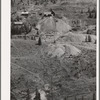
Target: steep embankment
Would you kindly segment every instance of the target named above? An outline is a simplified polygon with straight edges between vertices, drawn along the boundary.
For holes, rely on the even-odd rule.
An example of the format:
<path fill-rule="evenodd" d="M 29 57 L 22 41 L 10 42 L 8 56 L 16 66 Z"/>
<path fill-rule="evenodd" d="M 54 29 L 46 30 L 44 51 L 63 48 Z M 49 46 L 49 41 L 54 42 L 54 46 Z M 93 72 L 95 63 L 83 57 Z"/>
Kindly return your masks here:
<path fill-rule="evenodd" d="M 87 49 L 83 47 L 83 49 L 81 46 L 81 52 L 82 52 L 79 56 L 75 56 L 67 57 L 66 54 L 60 58 L 58 57 L 54 57 L 52 58 L 49 56 L 47 51 L 51 52 L 51 49 L 47 49 L 49 45 L 45 44 L 41 45 L 42 46 L 35 45 L 35 41 L 17 40 L 12 40 L 11 51 L 11 56 L 12 54 L 11 61 L 11 76 L 12 78 L 11 85 L 12 83 L 11 87 L 16 95 L 18 95 L 18 99 L 21 100 L 22 96 L 23 95 L 19 93 L 29 88 L 31 92 L 35 92 L 34 91 L 36 87 L 41 88 L 43 88 L 44 84 L 50 84 L 52 83 L 54 95 L 55 100 L 56 99 L 68 95 L 73 95 L 83 93 L 91 92 L 95 91 L 95 68 L 96 70 L 95 63 L 96 63 L 95 59 L 95 50 Z M 91 82 L 90 80 L 91 78 Z"/>

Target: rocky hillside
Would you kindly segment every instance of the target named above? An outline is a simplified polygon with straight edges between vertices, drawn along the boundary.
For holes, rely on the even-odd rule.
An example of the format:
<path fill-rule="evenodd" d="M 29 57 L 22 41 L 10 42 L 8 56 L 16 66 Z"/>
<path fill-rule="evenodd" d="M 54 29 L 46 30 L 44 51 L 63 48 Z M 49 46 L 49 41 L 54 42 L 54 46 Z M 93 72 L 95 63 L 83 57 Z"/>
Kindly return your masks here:
<path fill-rule="evenodd" d="M 11 100 L 31 100 L 30 98 L 26 99 L 28 94 L 34 93 L 35 89 L 40 89 L 45 90 L 44 88 L 45 84 L 49 84 L 51 89 L 47 100 L 60 100 L 68 97 L 68 100 L 72 100 L 77 98 L 80 100 L 83 98 L 86 100 L 91 100 L 95 98 L 96 84 L 96 18 L 95 13 L 96 15 L 96 8 L 95 10 L 96 5 L 92 2 L 93 3 L 87 3 L 94 0 L 88 0 L 81 2 L 78 0 L 58 0 L 57 2 L 53 0 L 47 4 L 43 4 L 39 5 L 38 3 L 44 3 L 45 0 L 32 0 L 12 0 L 12 19 L 11 17 L 13 33 L 11 31 Z M 41 12 L 45 13 L 43 12 L 51 8 L 55 12 L 55 16 L 51 17 L 47 17 L 41 18 Z M 21 16 L 20 12 L 27 11 L 29 12 L 29 16 L 25 18 Z M 37 30 L 37 26 L 41 25 L 40 26 L 40 37 L 36 34 Z M 26 26 L 21 26 L 22 24 L 14 26 L 14 22 L 21 22 Z M 17 34 L 15 34 L 16 30 L 18 31 Z M 37 43 L 40 42 L 40 44 Z"/>
<path fill-rule="evenodd" d="M 25 90 L 30 89 L 31 93 L 34 92 L 36 87 L 41 88 L 43 88 L 45 84 L 52 84 L 54 94 L 54 98 L 56 99 L 65 97 L 67 95 L 76 95 L 82 93 L 82 94 L 87 93 L 91 93 L 95 91 L 95 87 L 96 67 L 95 68 L 96 62 L 96 51 L 94 50 L 82 47 L 77 47 L 81 50 L 81 54 L 80 54 L 77 56 L 73 56 L 67 57 L 66 54 L 67 56 L 66 52 L 61 58 L 57 57 L 56 56 L 52 58 L 49 54 L 48 56 L 47 47 L 48 47 L 47 44 L 43 44 L 42 46 L 35 45 L 35 41 L 21 40 L 13 40 L 12 42 L 11 53 L 12 57 L 11 58 L 11 87 L 16 96 L 17 94 L 18 96 L 17 100 L 18 99 L 21 100 L 22 93 L 21 95 L 20 92 Z M 50 48 L 49 51 L 51 52 Z"/>

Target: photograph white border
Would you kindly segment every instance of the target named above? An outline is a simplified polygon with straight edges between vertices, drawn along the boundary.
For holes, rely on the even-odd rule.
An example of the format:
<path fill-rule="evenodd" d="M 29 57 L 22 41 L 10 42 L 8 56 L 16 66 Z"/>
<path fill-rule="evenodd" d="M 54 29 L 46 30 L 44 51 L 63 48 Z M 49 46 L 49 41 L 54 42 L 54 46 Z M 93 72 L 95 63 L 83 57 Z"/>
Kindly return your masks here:
<path fill-rule="evenodd" d="M 96 99 L 99 100 L 99 94 L 100 96 L 99 91 L 99 70 L 100 72 L 99 67 L 99 3 L 100 5 L 99 0 L 97 0 L 97 18 L 96 22 L 97 28 L 97 33 L 96 31 L 97 35 L 97 43 L 96 50 L 97 48 L 96 55 Z"/>
<path fill-rule="evenodd" d="M 10 0 L 1 0 L 1 100 L 10 100 L 10 13 L 11 15 L 10 10 L 11 10 L 10 7 Z"/>

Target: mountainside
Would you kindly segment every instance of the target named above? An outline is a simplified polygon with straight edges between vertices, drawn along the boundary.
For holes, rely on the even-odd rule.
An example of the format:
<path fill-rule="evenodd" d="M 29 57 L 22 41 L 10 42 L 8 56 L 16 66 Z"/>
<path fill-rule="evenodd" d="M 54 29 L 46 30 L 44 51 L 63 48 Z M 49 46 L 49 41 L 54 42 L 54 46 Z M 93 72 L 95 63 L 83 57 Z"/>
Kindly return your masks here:
<path fill-rule="evenodd" d="M 81 47 L 82 53 L 78 56 L 67 57 L 66 54 L 61 58 L 55 57 L 51 58 L 47 53 L 47 48 L 46 44 L 44 44 L 41 46 L 37 46 L 33 43 L 36 41 L 30 41 L 14 40 L 13 39 L 12 44 L 13 42 L 11 50 L 12 55 L 11 60 L 12 84 L 13 91 L 18 95 L 19 99 L 20 100 L 21 100 L 21 94 L 18 93 L 28 88 L 29 88 L 31 92 L 34 92 L 35 88 L 35 87 L 42 88 L 46 84 L 51 84 L 51 82 L 52 82 L 52 87 L 57 90 L 52 90 L 55 91 L 54 96 L 55 99 L 62 97 L 68 95 L 74 95 L 82 93 L 91 93 L 95 91 L 95 80 L 93 81 L 92 79 L 95 78 L 96 75 L 95 70 L 95 62 L 96 64 L 95 58 L 96 60 L 95 50 L 87 49 Z M 59 94 L 60 94 L 60 97 L 58 95 L 57 97 L 55 96 Z M 51 77 L 52 79 L 52 81 L 50 79 Z M 49 51 L 51 51 L 50 48 Z M 91 78 L 92 81 L 90 81 Z"/>
<path fill-rule="evenodd" d="M 46 92 L 46 98 L 40 100 L 67 100 L 65 99 L 72 100 L 95 100 L 96 86 L 96 45 L 97 40 L 96 33 L 96 4 L 93 2 L 97 0 L 12 0 L 11 15 L 11 100 L 38 100 L 34 98 L 34 94 L 36 90 L 41 90 Z M 45 90 L 45 86 L 47 83 L 50 87 L 50 91 Z M 29 96 L 33 94 L 33 98 Z"/>

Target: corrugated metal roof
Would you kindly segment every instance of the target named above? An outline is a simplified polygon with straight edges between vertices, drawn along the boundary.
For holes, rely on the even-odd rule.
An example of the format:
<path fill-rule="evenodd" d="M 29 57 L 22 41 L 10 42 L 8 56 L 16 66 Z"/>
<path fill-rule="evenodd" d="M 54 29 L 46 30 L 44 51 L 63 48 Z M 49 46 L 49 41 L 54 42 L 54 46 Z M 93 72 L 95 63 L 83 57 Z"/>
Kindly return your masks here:
<path fill-rule="evenodd" d="M 28 15 L 30 13 L 28 12 L 21 12 L 21 15 Z"/>
<path fill-rule="evenodd" d="M 52 13 L 48 11 L 49 12 L 44 12 L 45 15 L 48 15 Z"/>
<path fill-rule="evenodd" d="M 24 23 L 22 22 L 14 22 L 15 25 L 22 25 Z"/>

